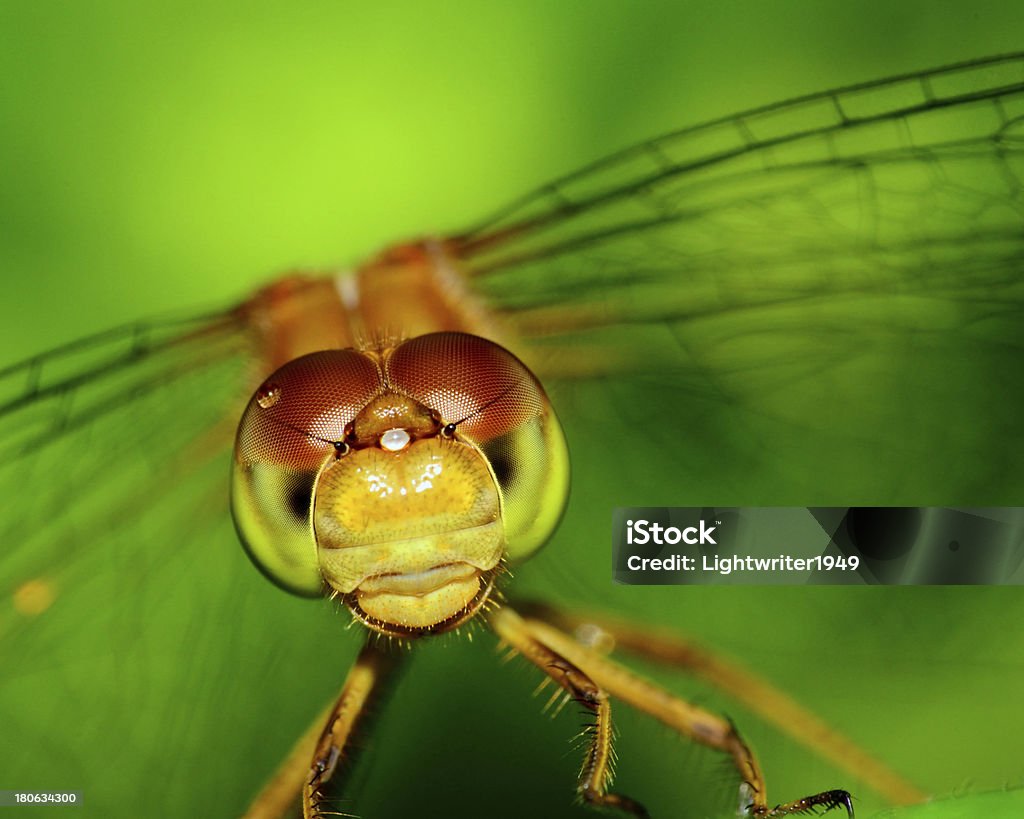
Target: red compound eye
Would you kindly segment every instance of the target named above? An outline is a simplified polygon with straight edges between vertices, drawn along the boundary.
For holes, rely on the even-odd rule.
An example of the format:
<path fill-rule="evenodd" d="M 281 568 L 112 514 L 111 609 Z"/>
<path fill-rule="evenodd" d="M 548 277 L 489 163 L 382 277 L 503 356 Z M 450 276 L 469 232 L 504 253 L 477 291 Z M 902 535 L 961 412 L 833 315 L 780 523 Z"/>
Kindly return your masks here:
<path fill-rule="evenodd" d="M 389 385 L 437 412 L 444 424 L 455 423 L 460 434 L 480 445 L 510 432 L 546 412 L 547 399 L 535 377 L 517 358 L 503 348 L 482 338 L 462 333 L 445 332 L 426 335 L 409 340 L 397 347 L 385 363 Z"/>
<path fill-rule="evenodd" d="M 333 449 L 330 442 L 342 440 L 345 427 L 382 388 L 382 379 L 377 365 L 368 357 L 353 350 L 333 350 L 313 353 L 289 362 L 267 378 L 252 398 L 241 421 L 236 444 L 236 461 L 245 464 L 272 464 L 291 469 L 316 469 Z"/>
<path fill-rule="evenodd" d="M 290 591 L 309 596 L 320 594 L 322 584 L 310 522 L 314 484 L 321 467 L 335 454 L 333 443 L 342 441 L 346 424 L 383 388 L 383 380 L 376 362 L 353 349 L 312 353 L 288 363 L 267 378 L 251 399 L 243 415 L 236 440 L 232 487 L 232 512 L 241 540 L 255 563 L 272 580 Z"/>

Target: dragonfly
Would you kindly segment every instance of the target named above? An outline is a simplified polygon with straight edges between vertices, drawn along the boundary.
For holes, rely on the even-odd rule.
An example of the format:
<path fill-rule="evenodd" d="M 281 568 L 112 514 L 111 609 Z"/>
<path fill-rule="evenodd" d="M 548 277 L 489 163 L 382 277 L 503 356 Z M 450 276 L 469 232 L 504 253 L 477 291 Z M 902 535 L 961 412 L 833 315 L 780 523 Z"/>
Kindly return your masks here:
<path fill-rule="evenodd" d="M 611 507 L 619 505 L 926 503 L 1011 504 L 1020 497 L 1021 198 L 1024 55 L 1005 55 L 802 97 L 687 128 L 623 151 L 538 189 L 464 231 L 398 245 L 353 272 L 288 275 L 229 308 L 135 323 L 32 357 L 0 372 L 4 495 L 16 501 L 4 516 L 2 653 L 3 788 L 80 789 L 95 815 L 240 815 L 270 780 L 294 744 L 332 699 L 360 645 L 337 608 L 283 594 L 249 566 L 230 524 L 226 486 L 236 425 L 248 400 L 272 372 L 300 352 L 349 346 L 345 300 L 382 305 L 360 321 L 386 336 L 459 329 L 506 346 L 537 374 L 564 424 L 574 477 L 566 518 L 550 544 L 506 582 L 508 597 L 554 595 L 570 624 L 575 605 L 632 614 L 651 645 L 695 631 L 817 706 L 894 768 L 917 773 L 920 794 L 952 792 L 967 767 L 1001 785 L 1015 776 L 1000 725 L 1022 724 L 1018 705 L 986 699 L 1019 668 L 1020 635 L 1011 627 L 1023 601 L 1014 589 L 640 589 L 611 587 L 606 546 Z M 522 725 L 536 677 L 522 663 L 500 684 L 475 639 L 418 641 L 404 674 L 366 743 L 393 750 L 366 775 L 367 811 L 402 816 L 432 796 L 452 815 L 476 813 L 484 802 L 491 815 L 571 815 L 575 759 L 558 745 L 566 714 L 549 728 Z M 762 758 L 772 792 L 785 799 L 841 788 L 868 807 L 892 801 L 866 773 L 835 768 L 813 783 L 798 777 L 807 760 L 752 702 L 723 706 Z M 646 797 L 653 759 L 630 741 L 628 715 L 623 715 L 618 789 L 662 812 L 734 809 L 742 775 L 709 771 L 702 751 L 696 781 Z M 967 760 L 933 761 L 938 724 L 973 736 Z M 419 327 L 418 307 L 441 292 L 461 316 Z M 410 272 L 420 267 L 446 283 L 420 293 Z M 457 725 L 482 748 L 458 755 Z M 974 688 L 940 669 L 955 662 L 973 677 Z M 338 801 L 333 809 L 360 812 L 363 804 Z M 730 703 L 697 687 L 701 702 Z"/>

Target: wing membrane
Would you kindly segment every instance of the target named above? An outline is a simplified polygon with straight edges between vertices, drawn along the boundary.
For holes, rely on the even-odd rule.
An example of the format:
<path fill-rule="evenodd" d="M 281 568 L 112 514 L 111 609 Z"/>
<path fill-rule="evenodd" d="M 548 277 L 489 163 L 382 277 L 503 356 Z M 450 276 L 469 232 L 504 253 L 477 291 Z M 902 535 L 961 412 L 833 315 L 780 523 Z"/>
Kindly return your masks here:
<path fill-rule="evenodd" d="M 248 568 L 226 523 L 226 486 L 234 424 L 252 386 L 250 336 L 240 314 L 226 314 L 119 329 L 48 353 L 5 371 L 6 401 L 0 411 L 0 492 L 18 503 L 3 516 L 0 586 L 6 605 L 0 618 L 0 644 L 7 662 L 0 683 L 0 717 L 9 740 L 3 758 L 4 782 L 15 787 L 81 789 L 89 815 L 139 815 L 148 797 L 161 806 L 156 815 L 182 815 L 204 782 L 191 760 L 215 747 L 202 729 L 210 727 L 230 745 L 232 722 L 244 718 L 240 708 L 232 717 L 217 683 L 245 673 L 246 661 L 230 644 L 215 646 L 233 631 L 224 613 L 263 618 L 251 603 Z M 226 791 L 235 804 L 248 798 L 244 782 L 236 792 L 207 773 L 207 787 Z M 258 669 L 276 654 L 249 656 Z"/>
<path fill-rule="evenodd" d="M 781 168 L 863 163 L 870 157 L 884 158 L 889 154 L 923 153 L 932 147 L 1021 141 L 1019 133 L 1005 130 L 1020 121 L 1024 83 L 1024 56 L 1016 53 L 801 97 L 676 131 L 615 154 L 553 182 L 520 199 L 462 236 L 469 255 L 503 249 L 507 242 L 542 236 L 542 231 L 623 200 L 630 201 L 641 224 L 653 215 L 677 220 L 687 215 L 661 197 L 680 181 L 685 181 L 684 192 L 720 175 L 728 177 L 752 169 L 760 179 Z M 617 213 L 609 221 L 622 227 L 627 222 Z M 757 187 L 740 189 L 744 196 L 752 195 Z M 578 225 L 573 229 L 578 238 L 586 235 Z M 489 266 L 500 267 L 502 262 L 491 260 Z"/>
<path fill-rule="evenodd" d="M 760 440 L 769 458 L 784 460 L 791 471 L 831 470 L 829 486 L 844 497 L 874 495 L 916 504 L 923 495 L 942 502 L 963 496 L 1013 502 L 1022 487 L 1015 416 L 1024 399 L 1024 377 L 1015 363 L 1024 345 L 1021 317 L 1024 304 L 1024 56 L 1012 55 L 807 97 L 667 135 L 610 158 L 542 189 L 463 237 L 464 253 L 481 289 L 506 311 L 509 323 L 534 344 L 532 356 L 553 372 L 592 372 L 596 353 L 614 370 L 645 374 L 629 388 L 644 407 L 720 437 L 727 446 L 739 436 Z M 907 460 L 925 464 L 942 458 L 961 464 L 957 474 L 906 484 Z M 772 499 L 791 503 L 807 484 L 789 479 L 790 493 Z M 701 405 L 698 416 L 677 409 L 686 402 Z M 649 395 L 673 395 L 652 405 Z"/>

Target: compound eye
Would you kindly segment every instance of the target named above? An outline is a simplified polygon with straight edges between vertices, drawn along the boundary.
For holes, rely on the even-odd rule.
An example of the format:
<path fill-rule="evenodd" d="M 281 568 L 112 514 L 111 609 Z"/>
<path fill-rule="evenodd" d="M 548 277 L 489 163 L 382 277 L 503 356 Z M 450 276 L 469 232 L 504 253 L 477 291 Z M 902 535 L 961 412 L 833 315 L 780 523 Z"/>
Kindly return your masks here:
<path fill-rule="evenodd" d="M 442 435 L 454 437 L 478 448 L 487 460 L 501 494 L 501 507 L 509 560 L 522 560 L 534 552 L 550 537 L 560 517 L 568 491 L 568 458 L 563 433 L 543 388 L 526 366 L 513 354 L 493 342 L 468 334 L 448 332 L 423 335 L 400 344 L 390 355 L 384 365 L 389 385 L 434 411 L 443 424 Z"/>
<path fill-rule="evenodd" d="M 347 423 L 382 389 L 382 378 L 376 362 L 352 349 L 312 353 L 288 363 L 268 377 L 252 397 L 242 417 L 236 438 L 232 480 L 232 512 L 238 533 L 251 559 L 268 578 L 289 591 L 314 597 L 320 593 L 322 582 L 318 565 L 311 516 L 314 486 L 321 467 L 343 453 L 342 441 Z"/>
<path fill-rule="evenodd" d="M 398 346 L 387 360 L 386 371 L 390 385 L 438 413 L 446 426 L 455 425 L 458 434 L 479 444 L 504 434 L 548 411 L 549 406 L 546 395 L 534 376 L 514 355 L 498 345 L 479 337 L 461 333 L 446 332 L 419 336 Z"/>

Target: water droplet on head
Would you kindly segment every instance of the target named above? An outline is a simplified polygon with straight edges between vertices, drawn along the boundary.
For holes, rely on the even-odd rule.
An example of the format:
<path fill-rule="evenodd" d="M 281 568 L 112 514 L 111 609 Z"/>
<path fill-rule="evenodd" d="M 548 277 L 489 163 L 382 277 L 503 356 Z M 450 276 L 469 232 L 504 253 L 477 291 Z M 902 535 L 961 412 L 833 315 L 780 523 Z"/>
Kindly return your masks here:
<path fill-rule="evenodd" d="M 261 408 L 267 409 L 273 406 L 280 400 L 281 394 L 281 389 L 279 385 L 268 383 L 260 387 L 256 394 L 256 400 Z"/>
<path fill-rule="evenodd" d="M 389 451 L 399 451 L 405 448 L 410 442 L 410 434 L 404 429 L 397 428 L 386 431 L 380 436 L 380 446 Z"/>

